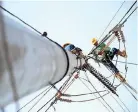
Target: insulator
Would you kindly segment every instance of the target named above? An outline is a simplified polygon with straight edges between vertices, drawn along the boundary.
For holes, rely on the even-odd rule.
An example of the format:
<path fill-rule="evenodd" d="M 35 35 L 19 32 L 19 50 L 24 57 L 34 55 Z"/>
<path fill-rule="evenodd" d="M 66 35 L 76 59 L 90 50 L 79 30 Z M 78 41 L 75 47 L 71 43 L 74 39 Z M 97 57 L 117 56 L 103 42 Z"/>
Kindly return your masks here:
<path fill-rule="evenodd" d="M 120 31 L 120 34 L 123 42 L 125 42 L 125 40 L 124 36 L 123 31 Z"/>

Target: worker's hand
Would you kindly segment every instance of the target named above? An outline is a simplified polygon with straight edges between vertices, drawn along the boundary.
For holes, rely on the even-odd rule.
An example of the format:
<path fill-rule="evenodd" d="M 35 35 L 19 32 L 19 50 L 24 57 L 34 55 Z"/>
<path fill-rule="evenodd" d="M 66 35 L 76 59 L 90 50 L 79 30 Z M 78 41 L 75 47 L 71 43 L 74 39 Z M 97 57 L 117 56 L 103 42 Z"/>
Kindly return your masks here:
<path fill-rule="evenodd" d="M 101 51 L 97 54 L 100 55 L 101 55 L 105 52 L 103 51 Z"/>
<path fill-rule="evenodd" d="M 74 49 L 71 51 L 73 54 L 76 54 L 77 51 Z"/>

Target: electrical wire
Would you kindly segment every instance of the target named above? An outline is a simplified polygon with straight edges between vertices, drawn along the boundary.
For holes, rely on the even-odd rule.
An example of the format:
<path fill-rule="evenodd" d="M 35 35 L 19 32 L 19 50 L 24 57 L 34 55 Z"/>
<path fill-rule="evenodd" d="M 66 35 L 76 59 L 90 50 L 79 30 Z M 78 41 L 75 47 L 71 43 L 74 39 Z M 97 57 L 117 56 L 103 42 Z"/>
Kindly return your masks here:
<path fill-rule="evenodd" d="M 48 90 L 48 91 L 53 87 L 49 87 L 47 88 L 36 96 L 27 103 L 16 112 L 18 112 L 24 108 L 33 101 L 42 94 Z"/>
<path fill-rule="evenodd" d="M 108 107 L 113 111 L 111 112 L 115 112 L 111 106 L 109 105 L 101 95 L 102 94 L 98 93 L 101 98 L 106 104 L 107 106 L 108 104 Z M 96 92 L 97 92 L 97 90 L 94 86 L 90 81 L 86 73 L 85 74 L 85 75 L 87 79 Z"/>
<path fill-rule="evenodd" d="M 116 16 L 124 4 L 126 2 L 124 1 L 116 12 L 106 27 L 99 38 L 98 37 L 98 42 L 103 35 L 109 26 Z"/>
<path fill-rule="evenodd" d="M 99 99 L 97 100 L 106 108 L 108 112 L 111 112 L 103 102 Z M 88 91 L 89 89 L 91 93 L 92 91 L 83 81 L 79 78 L 82 83 L 88 88 Z M 94 94 L 94 95 L 96 98 L 98 97 Z"/>

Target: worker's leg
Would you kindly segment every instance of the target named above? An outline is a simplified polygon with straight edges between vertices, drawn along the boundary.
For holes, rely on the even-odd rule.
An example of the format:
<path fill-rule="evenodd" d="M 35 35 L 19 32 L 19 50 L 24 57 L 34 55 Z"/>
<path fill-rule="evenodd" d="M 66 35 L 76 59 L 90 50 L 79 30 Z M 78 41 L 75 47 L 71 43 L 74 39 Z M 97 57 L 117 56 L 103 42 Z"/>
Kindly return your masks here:
<path fill-rule="evenodd" d="M 111 53 L 111 57 L 113 60 L 114 55 L 119 55 L 123 57 L 127 57 L 126 52 L 125 50 L 121 51 L 120 50 L 116 48 L 112 48 Z"/>
<path fill-rule="evenodd" d="M 111 70 L 115 76 L 117 78 L 122 82 L 126 82 L 125 78 L 123 78 L 121 74 L 120 74 L 118 69 L 116 67 L 112 62 L 113 61 L 108 60 L 104 60 L 103 63 L 103 64 Z"/>
<path fill-rule="evenodd" d="M 116 67 L 112 62 L 113 61 L 108 60 L 104 60 L 103 63 L 106 67 L 107 67 L 115 74 L 119 72 L 119 71 Z"/>

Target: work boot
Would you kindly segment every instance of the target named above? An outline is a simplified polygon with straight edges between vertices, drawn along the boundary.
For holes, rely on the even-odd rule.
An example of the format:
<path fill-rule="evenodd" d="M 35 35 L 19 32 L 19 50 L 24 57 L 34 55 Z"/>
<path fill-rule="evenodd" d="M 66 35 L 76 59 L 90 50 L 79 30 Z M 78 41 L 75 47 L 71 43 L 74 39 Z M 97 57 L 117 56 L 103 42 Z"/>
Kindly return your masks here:
<path fill-rule="evenodd" d="M 115 74 L 116 79 L 117 78 L 122 82 L 126 82 L 125 78 L 124 78 L 119 72 Z"/>

